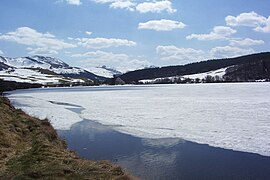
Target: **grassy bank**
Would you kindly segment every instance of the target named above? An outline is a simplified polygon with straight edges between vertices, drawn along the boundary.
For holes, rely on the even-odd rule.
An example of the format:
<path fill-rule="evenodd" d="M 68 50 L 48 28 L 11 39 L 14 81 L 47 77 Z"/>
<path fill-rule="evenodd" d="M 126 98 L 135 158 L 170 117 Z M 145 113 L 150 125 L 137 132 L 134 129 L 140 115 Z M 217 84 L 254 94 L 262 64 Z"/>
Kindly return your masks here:
<path fill-rule="evenodd" d="M 109 162 L 105 161 L 91 161 L 78 158 L 74 152 L 67 150 L 65 142 L 59 138 L 56 132 L 47 120 L 40 120 L 29 116 L 20 110 L 14 109 L 6 98 L 0 96 L 0 179 L 35 179 L 39 178 L 44 179 L 119 179 L 131 179 L 120 167 L 113 165 Z"/>

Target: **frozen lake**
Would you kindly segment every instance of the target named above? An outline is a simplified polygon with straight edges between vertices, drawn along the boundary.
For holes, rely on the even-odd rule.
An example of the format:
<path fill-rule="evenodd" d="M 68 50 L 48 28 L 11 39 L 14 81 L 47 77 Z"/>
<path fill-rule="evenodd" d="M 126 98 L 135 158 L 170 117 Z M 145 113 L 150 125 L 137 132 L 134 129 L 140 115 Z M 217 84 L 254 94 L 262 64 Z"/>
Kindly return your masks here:
<path fill-rule="evenodd" d="M 17 108 L 20 108 L 29 114 L 43 119 L 48 118 L 56 129 L 67 130 L 74 124 L 83 120 L 88 119 L 105 125 L 119 132 L 132 135 L 136 137 L 152 139 L 178 138 L 203 144 L 207 144 L 211 146 L 240 151 L 256 153 L 266 156 L 270 156 L 270 83 L 243 83 L 241 84 L 203 84 L 181 85 L 119 86 L 84 87 L 39 89 L 23 90 L 15 91 L 7 96 Z"/>
<path fill-rule="evenodd" d="M 167 138 L 153 139 L 141 138 L 118 132 L 113 130 L 109 127 L 88 120 L 84 120 L 75 124 L 68 130 L 58 130 L 58 134 L 65 139 L 68 145 L 69 149 L 73 150 L 82 157 L 93 160 L 109 160 L 127 169 L 133 175 L 141 179 L 150 180 L 193 180 L 197 179 L 202 180 L 252 180 L 256 179 L 265 180 L 270 180 L 270 157 L 262 156 L 257 154 L 228 150 L 207 145 L 194 143 L 177 138 Z"/>

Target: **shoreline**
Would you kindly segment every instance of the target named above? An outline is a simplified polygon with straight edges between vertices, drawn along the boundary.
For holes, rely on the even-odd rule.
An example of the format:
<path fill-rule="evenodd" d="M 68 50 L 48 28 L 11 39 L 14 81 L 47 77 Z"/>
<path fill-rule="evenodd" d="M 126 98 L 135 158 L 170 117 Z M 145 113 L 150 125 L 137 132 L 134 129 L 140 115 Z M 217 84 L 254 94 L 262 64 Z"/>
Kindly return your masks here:
<path fill-rule="evenodd" d="M 53 128 L 48 120 L 42 120 L 29 116 L 22 111 L 14 108 L 6 97 L 0 96 L 0 118 L 1 122 L 0 127 L 1 128 L 0 135 L 0 162 L 1 166 L 0 171 L 0 178 L 6 178 L 10 179 L 17 178 L 64 178 L 97 179 L 135 179 L 127 174 L 120 166 L 114 165 L 108 161 L 93 161 L 80 158 L 75 152 L 68 150 L 65 142 L 58 135 L 55 129 Z"/>

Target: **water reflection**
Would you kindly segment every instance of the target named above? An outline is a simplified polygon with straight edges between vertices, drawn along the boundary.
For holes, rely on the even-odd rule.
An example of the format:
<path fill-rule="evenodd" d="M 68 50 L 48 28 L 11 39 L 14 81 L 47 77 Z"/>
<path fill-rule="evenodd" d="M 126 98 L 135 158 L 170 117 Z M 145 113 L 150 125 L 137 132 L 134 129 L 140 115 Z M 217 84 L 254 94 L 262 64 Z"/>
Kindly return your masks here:
<path fill-rule="evenodd" d="M 234 151 L 211 147 L 207 145 L 203 145 L 190 142 L 179 139 L 143 139 L 117 132 L 108 127 L 92 121 L 85 120 L 76 124 L 69 131 L 59 131 L 59 134 L 67 140 L 69 148 L 76 151 L 81 156 L 90 159 L 101 160 L 106 159 L 121 165 L 134 175 L 143 179 L 229 179 L 270 179 L 270 157 L 266 157 L 255 154 Z"/>

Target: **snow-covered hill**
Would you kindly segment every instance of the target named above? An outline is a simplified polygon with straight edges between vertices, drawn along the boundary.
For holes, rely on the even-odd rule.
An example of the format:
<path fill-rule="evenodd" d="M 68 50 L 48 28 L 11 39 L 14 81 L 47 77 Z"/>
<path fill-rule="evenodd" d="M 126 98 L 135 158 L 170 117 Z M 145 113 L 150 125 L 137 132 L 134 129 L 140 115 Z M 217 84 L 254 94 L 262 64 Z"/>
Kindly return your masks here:
<path fill-rule="evenodd" d="M 106 77 L 107 78 L 111 78 L 115 75 L 120 75 L 124 72 L 121 72 L 112 68 L 110 68 L 106 66 L 96 66 L 98 67 L 93 67 L 87 68 L 88 71 L 100 76 Z"/>
<path fill-rule="evenodd" d="M 226 73 L 226 70 L 229 68 L 227 67 L 225 68 L 223 68 L 216 70 L 203 73 L 194 74 L 182 76 L 185 78 L 189 78 L 194 80 L 196 79 L 200 79 L 200 80 L 208 78 L 206 77 L 209 76 L 216 78 L 223 79 L 223 77 Z"/>
<path fill-rule="evenodd" d="M 35 68 L 48 69 L 58 74 L 78 74 L 85 71 L 85 70 L 78 68 L 69 66 L 69 65 L 62 61 L 58 59 L 50 57 L 38 56 L 33 56 L 16 58 L 1 57 L 0 55 L 0 62 L 1 62 L 11 67 L 20 68 Z"/>
<path fill-rule="evenodd" d="M 19 68 L 15 68 L 17 69 L 12 69 L 1 71 L 0 72 L 0 79 L 2 79 L 8 81 L 22 82 L 31 83 L 35 83 L 47 85 L 57 84 L 66 83 L 72 84 L 75 83 L 84 83 L 85 81 L 81 79 L 71 78 L 64 77 L 60 75 L 51 75 L 40 72 L 38 69 L 31 69 Z"/>
<path fill-rule="evenodd" d="M 0 79 L 8 80 L 12 81 L 21 82 L 35 83 L 46 84 L 76 83 L 82 83 L 86 81 L 101 81 L 105 79 L 105 78 L 96 75 L 81 68 L 75 67 L 70 66 L 61 60 L 55 58 L 42 56 L 34 56 L 15 58 L 4 57 L 0 56 Z"/>
<path fill-rule="evenodd" d="M 148 84 L 153 84 L 165 82 L 167 83 L 169 82 L 173 83 L 187 80 L 188 79 L 189 79 L 195 82 L 196 81 L 200 82 L 205 81 L 205 80 L 210 77 L 215 79 L 213 80 L 217 80 L 222 81 L 227 69 L 231 67 L 225 67 L 227 68 L 223 68 L 216 70 L 202 73 L 186 75 L 182 76 L 176 76 L 159 78 L 151 79 L 140 80 L 139 82 L 141 83 Z"/>

